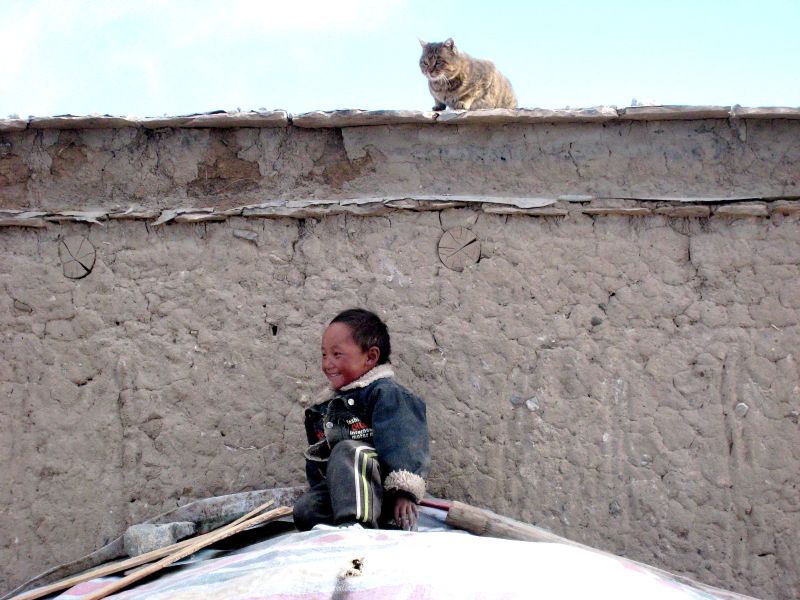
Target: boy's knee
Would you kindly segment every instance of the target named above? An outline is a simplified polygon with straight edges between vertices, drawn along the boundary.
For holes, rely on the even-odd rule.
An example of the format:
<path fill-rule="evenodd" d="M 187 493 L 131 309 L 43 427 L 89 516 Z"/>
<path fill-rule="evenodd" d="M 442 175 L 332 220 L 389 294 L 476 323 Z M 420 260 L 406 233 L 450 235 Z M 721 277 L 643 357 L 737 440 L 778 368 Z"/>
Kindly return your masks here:
<path fill-rule="evenodd" d="M 332 478 L 336 480 L 341 476 L 349 473 L 354 469 L 361 469 L 365 461 L 370 461 L 365 464 L 372 464 L 372 460 L 375 456 L 375 450 L 370 445 L 363 442 L 351 440 L 345 440 L 336 444 L 333 449 L 329 458 L 327 470 L 329 479 Z"/>
<path fill-rule="evenodd" d="M 353 440 L 344 440 L 337 443 L 331 451 L 331 458 L 335 455 L 338 457 L 341 456 L 353 455 L 360 446 L 366 446 L 362 442 L 358 442 Z"/>

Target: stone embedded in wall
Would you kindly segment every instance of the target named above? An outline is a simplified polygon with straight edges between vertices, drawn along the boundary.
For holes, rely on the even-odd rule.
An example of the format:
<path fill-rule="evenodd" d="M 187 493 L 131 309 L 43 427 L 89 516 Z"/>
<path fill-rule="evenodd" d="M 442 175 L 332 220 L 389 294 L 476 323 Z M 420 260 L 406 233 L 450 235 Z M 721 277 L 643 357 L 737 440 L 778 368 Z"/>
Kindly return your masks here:
<path fill-rule="evenodd" d="M 614 120 L 620 115 L 614 107 L 604 106 L 598 106 L 591 108 L 563 109 L 541 109 L 537 108 L 466 110 L 448 110 L 434 113 L 437 122 L 445 124 L 497 124 L 520 123 L 556 123 L 601 122 Z"/>
<path fill-rule="evenodd" d="M 673 105 L 663 106 L 655 105 L 653 106 L 635 106 L 623 108 L 618 111 L 620 118 L 630 120 L 654 120 L 658 121 L 671 120 L 700 119 L 727 119 L 732 111 L 730 106 L 687 106 Z"/>
<path fill-rule="evenodd" d="M 218 222 L 225 221 L 228 216 L 224 214 L 204 213 L 187 213 L 183 214 L 179 214 L 174 217 L 174 223 L 190 223 L 213 222 Z"/>
<path fill-rule="evenodd" d="M 103 210 L 85 210 L 81 211 L 75 210 L 65 210 L 52 215 L 48 215 L 44 218 L 49 221 L 69 221 L 91 223 L 100 225 L 102 220 L 106 219 L 108 215 L 107 211 Z"/>
<path fill-rule="evenodd" d="M 129 207 L 128 209 L 119 212 L 113 211 L 108 214 L 108 219 L 123 220 L 137 220 L 141 219 L 142 220 L 156 219 L 161 215 L 160 211 L 152 210 L 139 210 Z"/>
<path fill-rule="evenodd" d="M 481 206 L 481 211 L 488 214 L 509 215 L 524 215 L 532 217 L 564 217 L 568 215 L 570 211 L 564 209 L 547 207 L 543 208 L 521 208 L 514 206 L 502 206 L 494 204 L 485 204 Z"/>
<path fill-rule="evenodd" d="M 32 307 L 28 304 L 22 301 L 15 299 L 13 302 L 13 307 L 17 310 L 28 313 L 32 313 L 33 311 Z"/>
<path fill-rule="evenodd" d="M 10 118 L 7 119 L 0 119 L 0 131 L 16 131 L 25 130 L 28 126 L 28 119 Z"/>
<path fill-rule="evenodd" d="M 232 233 L 234 237 L 235 237 L 249 241 L 253 243 L 257 246 L 259 245 L 259 240 L 258 235 L 255 231 L 240 229 L 233 229 Z"/>
<path fill-rule="evenodd" d="M 304 128 L 330 128 L 378 125 L 391 125 L 432 123 L 436 122 L 436 113 L 430 112 L 394 110 L 370 111 L 354 109 L 346 110 L 324 111 L 314 111 L 301 114 L 292 118 L 292 124 L 297 127 Z"/>
<path fill-rule="evenodd" d="M 789 215 L 800 213 L 800 201 L 791 200 L 782 200 L 774 202 L 770 205 L 771 211 L 778 214 Z"/>
<path fill-rule="evenodd" d="M 678 218 L 704 218 L 709 217 L 711 213 L 711 209 L 709 206 L 699 205 L 691 205 L 689 206 L 670 206 L 657 208 L 654 212 L 657 214 L 669 217 Z"/>
<path fill-rule="evenodd" d="M 580 211 L 584 214 L 595 216 L 617 216 L 642 217 L 652 215 L 652 210 L 644 207 L 599 207 L 595 208 L 585 208 Z"/>
<path fill-rule="evenodd" d="M 75 116 L 71 115 L 44 117 L 32 117 L 28 119 L 0 119 L 0 131 L 11 131 L 29 128 L 34 129 L 104 129 L 141 127 L 147 129 L 158 129 L 174 127 L 189 128 L 240 128 L 255 127 L 264 128 L 289 126 L 289 115 L 285 110 L 241 112 L 214 111 L 207 113 L 179 116 L 153 117 L 144 118 L 132 117 L 120 117 L 108 115 L 97 115 Z"/>
<path fill-rule="evenodd" d="M 0 227 L 10 227 L 33 228 L 47 228 L 47 222 L 45 219 L 36 217 L 0 217 Z"/>
<path fill-rule="evenodd" d="M 735 218 L 742 217 L 764 217 L 768 215 L 767 205 L 763 203 L 746 203 L 748 204 L 723 205 L 716 208 L 714 212 L 714 216 Z"/>

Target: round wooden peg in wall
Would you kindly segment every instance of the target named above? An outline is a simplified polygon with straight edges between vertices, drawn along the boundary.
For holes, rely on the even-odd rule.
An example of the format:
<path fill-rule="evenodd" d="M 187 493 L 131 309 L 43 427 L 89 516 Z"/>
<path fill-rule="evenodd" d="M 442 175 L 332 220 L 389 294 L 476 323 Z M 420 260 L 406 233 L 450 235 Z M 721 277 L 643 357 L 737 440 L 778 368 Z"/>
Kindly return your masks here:
<path fill-rule="evenodd" d="M 441 262 L 450 269 L 456 271 L 463 271 L 467 266 L 477 263 L 480 258 L 481 248 L 480 242 L 475 234 L 470 230 L 464 227 L 458 226 L 450 229 L 445 232 L 440 239 L 438 246 L 438 251 Z"/>
<path fill-rule="evenodd" d="M 92 270 L 94 266 L 96 258 L 96 250 L 93 244 L 84 236 L 80 236 L 63 237 L 59 242 L 59 257 L 65 277 L 73 279 L 80 279 L 86 277 Z"/>

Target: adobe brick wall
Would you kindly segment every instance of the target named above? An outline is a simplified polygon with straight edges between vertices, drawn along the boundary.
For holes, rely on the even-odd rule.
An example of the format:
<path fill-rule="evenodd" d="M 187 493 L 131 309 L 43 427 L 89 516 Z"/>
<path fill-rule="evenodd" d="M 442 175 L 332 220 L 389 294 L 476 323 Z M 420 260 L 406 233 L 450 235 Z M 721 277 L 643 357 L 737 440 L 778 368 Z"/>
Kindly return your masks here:
<path fill-rule="evenodd" d="M 362 127 L 104 128 L 0 130 L 0 242 L 0 474 L 0 589 L 7 590 L 49 567 L 80 557 L 121 533 L 127 526 L 195 498 L 302 482 L 302 401 L 320 389 L 319 337 L 327 321 L 340 310 L 357 304 L 379 311 L 390 327 L 399 379 L 427 399 L 433 447 L 430 491 L 541 525 L 567 537 L 763 599 L 800 596 L 800 567 L 795 547 L 800 534 L 800 374 L 794 354 L 800 345 L 800 236 L 796 200 L 800 171 L 800 120 L 678 120 L 433 125 L 422 123 Z M 436 249 L 443 232 L 459 225 L 472 230 L 481 245 L 480 261 L 459 272 L 444 267 Z"/>

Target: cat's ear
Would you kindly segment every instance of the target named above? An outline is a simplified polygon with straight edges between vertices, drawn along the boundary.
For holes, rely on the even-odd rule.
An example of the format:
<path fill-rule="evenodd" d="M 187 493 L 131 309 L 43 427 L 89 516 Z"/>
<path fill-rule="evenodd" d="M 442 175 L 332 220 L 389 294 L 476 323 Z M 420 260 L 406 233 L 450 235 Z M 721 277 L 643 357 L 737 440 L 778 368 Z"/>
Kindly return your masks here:
<path fill-rule="evenodd" d="M 454 42 L 452 38 L 448 38 L 443 44 L 443 46 L 451 50 L 455 49 L 454 48 Z"/>
<path fill-rule="evenodd" d="M 427 45 L 427 42 L 424 41 L 420 38 L 418 38 L 420 44 L 424 49 Z"/>

